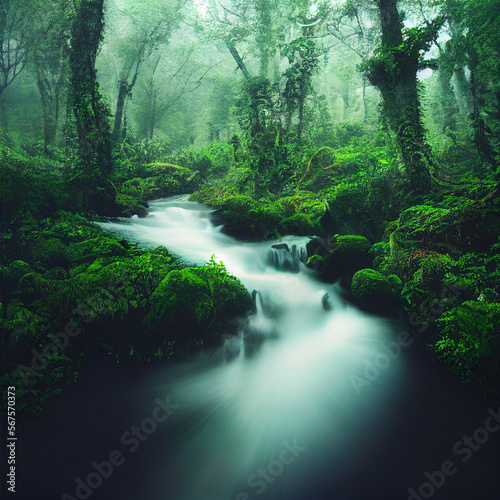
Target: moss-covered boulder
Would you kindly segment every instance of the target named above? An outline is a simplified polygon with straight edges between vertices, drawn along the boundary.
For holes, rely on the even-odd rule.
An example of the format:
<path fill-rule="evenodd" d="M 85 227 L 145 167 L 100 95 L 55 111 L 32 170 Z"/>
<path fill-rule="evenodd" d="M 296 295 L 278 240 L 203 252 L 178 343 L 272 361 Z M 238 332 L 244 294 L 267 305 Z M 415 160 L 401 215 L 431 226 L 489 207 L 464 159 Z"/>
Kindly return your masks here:
<path fill-rule="evenodd" d="M 215 331 L 230 328 L 231 322 L 251 309 L 252 301 L 247 291 L 237 279 L 227 273 L 223 265 L 213 261 L 206 266 L 171 271 L 152 294 L 151 299 L 151 308 L 144 322 L 146 328 L 154 338 L 154 342 L 161 340 L 176 340 L 179 344 L 202 343 L 208 340 Z"/>
<path fill-rule="evenodd" d="M 369 251 L 372 246 L 364 236 L 356 235 L 345 235 L 325 240 L 320 238 L 313 240 L 307 245 L 308 257 L 308 266 L 319 271 L 324 279 L 329 281 L 337 279 L 342 276 L 351 276 L 359 270 L 372 266 L 373 258 Z"/>
<path fill-rule="evenodd" d="M 279 236 L 276 230 L 279 223 L 282 217 L 280 213 L 276 211 L 274 207 L 256 200 L 246 195 L 233 195 L 231 192 L 224 189 L 217 189 L 212 188 L 196 193 L 192 197 L 193 200 L 210 205 L 218 209 L 213 217 L 214 223 L 218 225 L 224 224 L 223 232 L 230 235 L 243 240 L 254 240 L 275 238 Z"/>
<path fill-rule="evenodd" d="M 101 235 L 100 237 L 76 243 L 70 246 L 67 252 L 68 259 L 73 263 L 76 263 L 96 259 L 97 257 L 108 256 L 120 256 L 125 255 L 127 251 L 123 244 L 118 241 L 118 240 Z"/>
<path fill-rule="evenodd" d="M 313 224 L 310 217 L 303 213 L 299 213 L 287 218 L 279 222 L 278 227 L 278 232 L 282 235 L 312 236 L 320 232 L 320 229 L 317 224 Z"/>
<path fill-rule="evenodd" d="M 395 275 L 385 276 L 379 272 L 372 269 L 363 269 L 354 274 L 351 284 L 351 293 L 356 303 L 366 309 L 377 311 L 388 311 L 397 309 L 400 302 L 400 292 L 402 285 L 401 280 Z"/>
<path fill-rule="evenodd" d="M 47 239 L 41 239 L 34 243 L 31 249 L 32 258 L 35 263 L 39 263 L 43 267 L 51 268 L 54 267 L 66 267 L 68 260 L 67 249 L 68 249 L 67 245 L 58 238 L 51 238 Z"/>
<path fill-rule="evenodd" d="M 158 198 L 187 193 L 194 191 L 198 186 L 201 180 L 198 173 L 187 168 L 167 163 L 151 163 L 144 167 L 143 177 L 137 177 L 127 181 L 122 185 L 118 199 L 120 205 L 130 211 L 145 200 L 150 200 Z"/>
<path fill-rule="evenodd" d="M 408 254 L 402 266 L 403 272 L 401 273 L 405 279 L 405 284 L 402 294 L 413 308 L 429 300 L 440 296 L 443 290 L 455 281 L 451 274 L 452 270 L 456 268 L 456 262 L 448 255 L 440 254 L 432 251 L 416 250 Z"/>
<path fill-rule="evenodd" d="M 445 208 L 435 206 L 421 205 L 411 207 L 402 212 L 398 222 L 398 227 L 391 237 L 392 249 L 410 250 L 418 248 L 442 253 L 461 254 L 469 252 L 487 252 L 493 244 L 497 243 L 500 230 L 500 207 L 492 203 L 485 205 L 464 198 L 461 207 Z"/>
<path fill-rule="evenodd" d="M 197 192 L 192 195 L 191 199 L 218 209 L 214 218 L 215 224 L 224 224 L 224 232 L 241 239 L 248 240 L 276 239 L 283 235 L 290 234 L 299 236 L 320 235 L 324 233 L 320 225 L 320 221 L 328 209 L 327 203 L 319 198 L 315 193 L 300 191 L 293 196 L 283 197 L 273 201 L 266 199 L 255 200 L 249 196 L 236 194 L 232 189 L 222 186 L 213 186 Z"/>
<path fill-rule="evenodd" d="M 120 208 L 122 216 L 129 217 L 136 215 L 142 218 L 147 216 L 148 212 L 146 207 L 147 203 L 138 201 L 137 199 L 132 196 L 123 194 L 124 193 L 117 193 L 115 200 L 115 204 Z"/>
<path fill-rule="evenodd" d="M 21 260 L 17 260 L 12 262 L 7 266 L 0 266 L 0 290 L 4 293 L 11 290 L 15 289 L 18 285 L 21 278 L 26 274 L 30 273 L 32 270 L 31 266 L 25 262 Z"/>
<path fill-rule="evenodd" d="M 210 289 L 211 296 L 216 312 L 216 316 L 214 326 L 218 329 L 228 329 L 234 321 L 247 313 L 253 308 L 253 302 L 248 292 L 241 282 L 234 276 L 228 273 L 223 263 L 211 259 L 208 264 L 202 267 L 192 269 L 192 273 L 206 281 Z"/>
<path fill-rule="evenodd" d="M 145 321 L 146 326 L 152 334 L 162 334 L 166 337 L 175 338 L 181 336 L 180 341 L 188 342 L 194 339 L 203 337 L 203 329 L 211 326 L 215 319 L 215 309 L 208 284 L 202 279 L 194 274 L 188 269 L 171 271 L 154 292 L 151 297 L 151 310 Z"/>

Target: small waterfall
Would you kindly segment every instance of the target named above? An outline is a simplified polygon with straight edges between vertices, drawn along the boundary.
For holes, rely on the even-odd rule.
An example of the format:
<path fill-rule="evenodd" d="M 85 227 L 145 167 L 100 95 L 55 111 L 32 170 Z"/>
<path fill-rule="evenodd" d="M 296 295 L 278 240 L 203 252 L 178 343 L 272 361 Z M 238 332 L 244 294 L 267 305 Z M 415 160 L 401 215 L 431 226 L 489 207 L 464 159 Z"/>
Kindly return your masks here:
<path fill-rule="evenodd" d="M 300 264 L 307 262 L 307 252 L 305 248 L 297 245 L 292 245 L 291 250 L 287 243 L 274 244 L 268 251 L 267 258 L 268 264 L 274 268 L 281 271 L 286 271 L 296 273 L 300 272 Z"/>

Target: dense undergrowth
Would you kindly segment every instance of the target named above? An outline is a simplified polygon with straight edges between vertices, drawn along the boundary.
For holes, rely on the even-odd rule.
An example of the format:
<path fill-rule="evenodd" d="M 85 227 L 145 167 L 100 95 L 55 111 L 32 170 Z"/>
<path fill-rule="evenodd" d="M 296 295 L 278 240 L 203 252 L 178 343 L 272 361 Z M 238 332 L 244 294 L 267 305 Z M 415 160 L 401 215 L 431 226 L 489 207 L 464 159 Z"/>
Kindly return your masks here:
<path fill-rule="evenodd" d="M 453 158 L 449 149 L 439 153 L 444 169 L 426 197 L 410 193 L 403 169 L 389 142 L 375 135 L 368 146 L 361 146 L 358 137 L 321 148 L 305 142 L 299 147 L 288 145 L 275 162 L 268 160 L 266 172 L 256 167 L 260 155 L 242 145 L 215 143 L 203 150 L 170 151 L 155 144 L 125 144 L 116 153 L 116 168 L 109 180 L 116 198 L 105 214 L 89 212 L 74 181 L 72 159 L 54 151 L 52 157 L 34 156 L 4 141 L 0 146 L 0 281 L 1 373 L 23 391 L 21 400 L 27 411 L 36 413 L 47 399 L 74 381 L 88 346 L 99 344 L 118 360 L 143 362 L 184 357 L 220 341 L 221 332 L 236 330 L 238 320 L 252 309 L 251 299 L 240 282 L 214 261 L 202 267 L 188 267 L 162 247 L 150 252 L 108 235 L 89 220 L 132 215 L 146 216 L 148 200 L 190 192 L 192 199 L 216 208 L 214 223 L 223 223 L 225 232 L 244 240 L 278 239 L 287 233 L 315 237 L 308 246 L 309 265 L 326 281 L 340 280 L 351 300 L 372 313 L 404 314 L 416 338 L 455 375 L 482 393 L 491 393 L 498 387 L 500 360 L 500 206 L 496 196 L 485 197 L 494 190 L 495 182 L 477 178 L 482 168 L 469 169 L 464 158 Z"/>

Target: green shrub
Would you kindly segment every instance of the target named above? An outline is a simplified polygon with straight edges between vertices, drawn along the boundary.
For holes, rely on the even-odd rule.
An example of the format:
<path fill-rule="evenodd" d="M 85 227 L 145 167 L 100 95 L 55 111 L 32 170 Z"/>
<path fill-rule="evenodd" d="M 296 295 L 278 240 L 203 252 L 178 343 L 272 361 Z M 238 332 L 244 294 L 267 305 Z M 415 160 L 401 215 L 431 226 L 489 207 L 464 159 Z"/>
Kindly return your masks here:
<path fill-rule="evenodd" d="M 480 385 L 485 390 L 493 389 L 485 382 L 494 379 L 498 374 L 500 366 L 500 304 L 472 301 L 468 301 L 443 314 L 436 321 L 441 339 L 435 343 L 435 351 L 439 359 L 443 361 L 449 368 L 465 382 L 473 382 Z"/>

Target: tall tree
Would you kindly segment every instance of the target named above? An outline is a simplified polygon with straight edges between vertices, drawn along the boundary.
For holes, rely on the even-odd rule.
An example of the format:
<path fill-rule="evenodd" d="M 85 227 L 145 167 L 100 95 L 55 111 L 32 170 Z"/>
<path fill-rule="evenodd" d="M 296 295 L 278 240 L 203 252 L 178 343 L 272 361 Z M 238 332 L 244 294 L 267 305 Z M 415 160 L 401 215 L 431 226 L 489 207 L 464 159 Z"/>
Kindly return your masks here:
<path fill-rule="evenodd" d="M 34 44 L 33 30 L 32 26 L 35 21 L 35 16 L 38 5 L 38 1 L 28 0 L 0 0 L 0 98 L 6 89 L 26 67 L 29 55 L 33 48 Z"/>
<path fill-rule="evenodd" d="M 376 54 L 361 66 L 370 82 L 378 88 L 382 95 L 384 116 L 395 134 L 408 175 L 412 191 L 416 194 L 424 194 L 429 191 L 431 183 L 431 170 L 433 163 L 422 120 L 422 112 L 417 75 L 418 71 L 433 65 L 433 61 L 425 61 L 423 55 L 435 40 L 444 21 L 444 17 L 438 17 L 424 27 L 404 28 L 403 20 L 398 9 L 398 0 L 374 0 L 378 6 L 381 25 L 381 42 Z"/>
<path fill-rule="evenodd" d="M 68 0 L 60 0 L 58 1 L 47 1 L 38 12 L 38 21 L 32 29 L 37 32 L 38 43 L 34 47 L 32 52 L 31 63 L 34 71 L 42 105 L 44 126 L 44 143 L 45 151 L 48 155 L 50 146 L 55 144 L 62 102 L 67 90 L 68 80 L 68 62 L 70 42 L 70 28 L 75 15 L 74 4 Z"/>
<path fill-rule="evenodd" d="M 473 100 L 473 122 L 475 143 L 481 158 L 484 162 L 489 163 L 495 171 L 500 164 L 500 84 L 499 80 L 500 68 L 500 0 L 486 0 L 479 4 L 475 2 L 465 1 L 465 19 L 467 24 L 466 43 L 466 48 L 468 55 L 468 63 L 471 75 L 470 81 Z"/>
<path fill-rule="evenodd" d="M 127 37 L 115 38 L 111 49 L 116 55 L 117 63 L 119 67 L 118 82 L 118 92 L 113 131 L 114 138 L 119 140 L 121 131 L 123 116 L 127 98 L 131 95 L 145 61 L 151 56 L 158 47 L 167 44 L 173 30 L 180 20 L 185 3 L 180 0 L 170 0 L 160 3 L 149 0 L 144 0 L 139 3 L 131 1 L 125 2 L 122 10 L 114 10 L 109 29 L 111 33 L 120 31 L 129 33 Z"/>
<path fill-rule="evenodd" d="M 81 0 L 71 31 L 71 49 L 69 57 L 70 77 L 70 101 L 75 121 L 77 141 L 78 164 L 74 181 L 81 191 L 86 208 L 105 214 L 111 207 L 115 195 L 108 180 L 113 166 L 111 132 L 108 120 L 109 112 L 103 102 L 99 89 L 95 64 L 98 50 L 102 40 L 104 24 L 104 0 Z"/>

